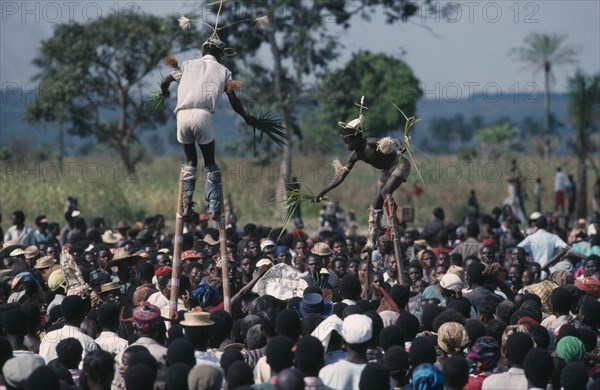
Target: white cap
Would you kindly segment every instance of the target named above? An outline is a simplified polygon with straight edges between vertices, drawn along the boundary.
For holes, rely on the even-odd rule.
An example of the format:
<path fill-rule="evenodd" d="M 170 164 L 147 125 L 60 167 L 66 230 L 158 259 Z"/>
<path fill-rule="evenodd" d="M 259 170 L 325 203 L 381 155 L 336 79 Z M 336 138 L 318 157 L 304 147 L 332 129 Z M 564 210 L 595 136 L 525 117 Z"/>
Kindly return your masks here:
<path fill-rule="evenodd" d="M 440 280 L 440 286 L 445 289 L 457 291 L 462 290 L 464 284 L 461 278 L 458 276 L 454 274 L 450 273 L 445 273 Z"/>
<path fill-rule="evenodd" d="M 372 337 L 373 329 L 372 320 L 368 316 L 361 314 L 353 314 L 345 318 L 342 325 L 342 336 L 345 342 L 349 344 L 361 344 L 370 341 Z"/>
<path fill-rule="evenodd" d="M 540 212 L 536 211 L 532 213 L 529 218 L 531 220 L 535 220 L 543 216 L 542 215 Z"/>

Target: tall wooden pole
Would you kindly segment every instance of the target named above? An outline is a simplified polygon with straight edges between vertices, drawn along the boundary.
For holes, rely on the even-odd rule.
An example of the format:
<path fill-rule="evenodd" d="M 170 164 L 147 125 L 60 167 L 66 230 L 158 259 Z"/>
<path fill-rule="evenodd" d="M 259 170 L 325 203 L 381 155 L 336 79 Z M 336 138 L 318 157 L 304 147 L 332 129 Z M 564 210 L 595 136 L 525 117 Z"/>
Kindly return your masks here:
<path fill-rule="evenodd" d="M 225 214 L 223 211 L 219 219 L 219 237 L 221 260 L 222 281 L 224 306 L 225 311 L 231 314 L 230 296 L 229 263 L 227 255 L 226 238 L 226 228 Z M 223 196 L 223 190 L 221 192 L 221 207 L 224 207 Z M 223 188 L 222 177 L 221 179 L 221 187 Z"/>
<path fill-rule="evenodd" d="M 170 318 L 174 318 L 177 312 L 178 297 L 181 265 L 182 239 L 183 226 L 182 207 L 183 177 L 183 166 L 180 172 L 177 206 L 175 231 L 174 246 L 173 261 L 170 296 L 170 307 L 169 314 Z"/>

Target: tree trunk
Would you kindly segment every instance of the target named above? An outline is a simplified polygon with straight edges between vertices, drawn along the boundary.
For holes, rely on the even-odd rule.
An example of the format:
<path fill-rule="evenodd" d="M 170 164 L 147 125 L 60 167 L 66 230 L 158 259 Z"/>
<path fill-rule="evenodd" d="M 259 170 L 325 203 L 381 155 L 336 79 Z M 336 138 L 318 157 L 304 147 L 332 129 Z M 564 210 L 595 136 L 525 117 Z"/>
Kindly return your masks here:
<path fill-rule="evenodd" d="M 575 210 L 575 214 L 576 218 L 585 218 L 587 215 L 587 155 L 583 156 L 578 156 L 577 181 L 577 189 Z"/>
<path fill-rule="evenodd" d="M 549 62 L 546 62 L 544 68 L 545 87 L 544 94 L 544 133 L 543 137 L 545 158 L 547 159 L 550 158 L 550 146 L 552 141 L 550 125 L 550 74 L 551 68 Z"/>
<path fill-rule="evenodd" d="M 121 142 L 118 149 L 121 157 L 126 169 L 128 175 L 134 175 L 136 172 L 136 166 L 131 157 L 131 152 L 129 143 Z"/>
<path fill-rule="evenodd" d="M 272 21 L 267 32 L 268 40 L 273 57 L 274 87 L 275 97 L 281 117 L 283 126 L 287 132 L 287 137 L 286 144 L 283 148 L 279 164 L 276 193 L 276 200 L 282 200 L 285 198 L 287 185 L 289 181 L 290 168 L 291 164 L 291 139 L 290 135 L 291 125 L 291 109 L 289 101 L 286 96 L 284 89 L 285 80 L 281 56 L 281 52 L 276 40 L 276 36 L 277 26 L 275 22 L 276 18 L 271 14 L 268 19 Z M 279 215 L 283 212 L 284 202 L 277 202 L 277 207 L 276 214 Z"/>

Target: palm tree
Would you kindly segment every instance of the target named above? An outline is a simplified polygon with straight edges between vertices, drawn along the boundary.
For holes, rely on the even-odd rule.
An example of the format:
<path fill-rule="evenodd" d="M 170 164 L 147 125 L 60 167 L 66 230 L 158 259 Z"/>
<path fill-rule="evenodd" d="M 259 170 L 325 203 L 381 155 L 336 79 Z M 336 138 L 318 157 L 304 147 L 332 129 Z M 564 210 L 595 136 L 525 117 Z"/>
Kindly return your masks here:
<path fill-rule="evenodd" d="M 546 157 L 548 157 L 550 152 L 551 135 L 550 114 L 550 86 L 554 81 L 553 67 L 558 65 L 573 64 L 577 62 L 576 57 L 580 50 L 577 46 L 565 45 L 566 35 L 552 34 L 531 33 L 525 39 L 525 46 L 511 49 L 510 54 L 515 56 L 518 60 L 529 65 L 534 69 L 534 73 L 540 70 L 544 70 L 544 131 L 546 150 Z"/>
<path fill-rule="evenodd" d="M 591 137 L 597 130 L 600 119 L 600 113 L 598 105 L 600 102 L 600 74 L 589 76 L 578 70 L 574 76 L 568 79 L 568 86 L 570 98 L 568 109 L 569 115 L 576 131 L 574 148 L 577 154 L 578 162 L 578 168 L 577 172 L 578 180 L 578 189 L 577 193 L 578 199 L 575 211 L 577 219 L 578 218 L 587 216 L 587 161 L 590 154 L 591 146 L 592 142 Z"/>

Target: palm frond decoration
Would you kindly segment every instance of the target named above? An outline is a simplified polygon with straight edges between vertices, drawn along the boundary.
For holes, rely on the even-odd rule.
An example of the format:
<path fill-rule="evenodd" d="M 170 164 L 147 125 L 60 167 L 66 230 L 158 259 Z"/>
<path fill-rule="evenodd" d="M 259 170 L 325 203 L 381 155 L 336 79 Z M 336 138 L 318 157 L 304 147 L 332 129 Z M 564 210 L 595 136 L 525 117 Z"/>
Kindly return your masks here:
<path fill-rule="evenodd" d="M 165 102 L 165 98 L 162 94 L 162 93 L 159 87 L 158 89 L 153 90 L 151 97 L 146 103 L 147 108 L 152 112 L 153 112 L 163 107 Z"/>
<path fill-rule="evenodd" d="M 314 201 L 316 195 L 303 183 L 305 190 L 295 189 L 288 191 L 284 199 L 273 199 L 272 202 L 276 204 L 283 204 L 283 209 L 278 215 L 277 221 L 284 220 L 283 226 L 281 232 L 285 231 L 293 218 L 297 209 L 299 208 L 301 204 Z M 324 201 L 331 201 L 330 197 L 325 196 L 321 199 Z M 269 236 L 276 227 L 274 226 L 269 234 Z M 281 236 L 276 239 L 279 240 Z M 277 223 L 273 224 L 277 225 Z"/>
<path fill-rule="evenodd" d="M 267 112 L 266 110 L 259 108 L 254 115 L 257 119 L 256 124 L 253 129 L 254 133 L 254 151 L 256 151 L 256 142 L 261 142 L 264 135 L 268 137 L 280 147 L 284 147 L 287 142 L 287 133 L 285 129 L 282 125 L 279 116 L 273 112 Z M 259 134 L 256 134 L 258 130 Z"/>
<path fill-rule="evenodd" d="M 420 172 L 413 156 L 412 149 L 417 149 L 411 143 L 411 132 L 415 124 L 422 120 L 416 118 L 415 116 L 409 117 L 396 105 L 393 103 L 391 104 L 402 114 L 405 119 L 405 125 L 403 135 L 404 149 L 408 154 L 411 160 L 412 165 L 414 166 L 423 184 L 426 185 L 424 180 Z M 402 164 L 402 159 L 400 159 L 398 164 Z"/>

